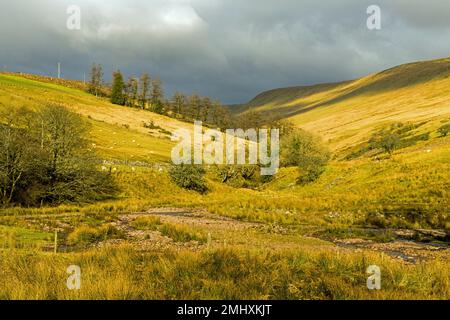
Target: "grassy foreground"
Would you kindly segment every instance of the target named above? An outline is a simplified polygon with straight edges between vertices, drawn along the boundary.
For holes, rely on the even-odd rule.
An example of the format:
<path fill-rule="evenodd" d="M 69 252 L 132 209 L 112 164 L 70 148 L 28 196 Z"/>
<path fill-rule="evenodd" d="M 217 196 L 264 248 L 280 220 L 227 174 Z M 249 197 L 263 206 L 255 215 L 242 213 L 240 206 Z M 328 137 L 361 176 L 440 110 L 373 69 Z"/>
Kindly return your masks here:
<path fill-rule="evenodd" d="M 0 299 L 7 299 L 446 299 L 450 299 L 449 272 L 449 262 L 435 262 L 410 266 L 373 253 L 363 253 L 358 256 L 336 252 L 319 252 L 313 250 L 269 252 L 227 248 L 197 252 L 184 251 L 142 254 L 129 247 L 118 247 L 93 250 L 77 254 L 22 253 L 7 251 L 0 254 L 0 264 L 2 272 L 0 283 Z M 382 266 L 382 291 L 369 291 L 366 287 L 366 267 L 374 263 Z M 82 266 L 81 290 L 67 290 L 67 267 L 73 264 Z"/>

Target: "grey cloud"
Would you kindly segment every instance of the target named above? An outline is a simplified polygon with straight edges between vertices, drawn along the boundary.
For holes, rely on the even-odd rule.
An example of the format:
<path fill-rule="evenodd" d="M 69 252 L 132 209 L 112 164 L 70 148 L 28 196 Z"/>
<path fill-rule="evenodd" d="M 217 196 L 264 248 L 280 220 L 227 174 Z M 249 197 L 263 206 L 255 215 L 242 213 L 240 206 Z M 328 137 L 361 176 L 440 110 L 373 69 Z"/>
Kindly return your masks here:
<path fill-rule="evenodd" d="M 285 86 L 302 85 L 351 79 L 405 62 L 449 56 L 450 4 L 447 0 L 380 0 L 376 1 L 356 0 L 279 0 L 155 0 L 149 1 L 129 0 L 99 1 L 77 0 L 17 0 L 2 4 L 0 15 L 0 65 L 18 71 L 54 74 L 57 60 L 62 62 L 64 76 L 81 79 L 93 61 L 103 63 L 107 74 L 118 68 L 128 75 L 146 71 L 161 77 L 169 95 L 175 90 L 187 92 L 195 91 L 231 103 L 246 101 L 262 90 Z M 366 27 L 366 8 L 375 2 L 382 8 L 383 26 L 382 31 L 369 31 Z M 82 10 L 82 31 L 70 31 L 66 29 L 66 7 L 72 4 L 78 4 Z"/>

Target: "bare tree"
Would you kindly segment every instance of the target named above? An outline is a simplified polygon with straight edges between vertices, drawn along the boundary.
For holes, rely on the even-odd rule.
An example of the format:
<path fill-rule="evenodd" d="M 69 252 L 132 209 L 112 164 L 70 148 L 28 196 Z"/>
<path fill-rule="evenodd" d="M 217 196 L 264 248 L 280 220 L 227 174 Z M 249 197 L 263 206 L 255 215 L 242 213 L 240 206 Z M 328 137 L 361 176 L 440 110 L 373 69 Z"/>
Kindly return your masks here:
<path fill-rule="evenodd" d="M 128 80 L 126 87 L 127 103 L 128 106 L 133 107 L 136 105 L 138 97 L 139 81 L 138 79 L 134 77 L 130 77 Z"/>
<path fill-rule="evenodd" d="M 148 101 L 148 97 L 150 90 L 151 80 L 150 76 L 146 73 L 145 73 L 140 77 L 140 81 L 139 90 L 140 88 L 139 95 L 139 102 L 142 109 L 145 109 Z"/>
<path fill-rule="evenodd" d="M 89 81 L 88 91 L 92 94 L 96 94 L 94 95 L 99 96 L 101 92 L 101 88 L 103 84 L 103 68 L 100 64 L 96 64 L 94 63 L 91 68 L 90 77 L 90 83 Z"/>
<path fill-rule="evenodd" d="M 173 112 L 178 116 L 182 115 L 186 110 L 185 111 L 187 104 L 187 100 L 184 94 L 180 93 L 181 92 L 176 92 L 173 97 L 171 101 L 172 109 Z"/>

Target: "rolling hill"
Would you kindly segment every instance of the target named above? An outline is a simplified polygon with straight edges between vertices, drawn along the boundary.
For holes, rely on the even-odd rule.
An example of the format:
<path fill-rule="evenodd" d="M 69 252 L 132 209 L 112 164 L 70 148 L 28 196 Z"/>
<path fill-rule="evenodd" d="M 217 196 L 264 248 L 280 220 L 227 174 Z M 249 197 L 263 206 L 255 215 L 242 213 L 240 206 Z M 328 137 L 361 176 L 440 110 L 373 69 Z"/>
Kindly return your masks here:
<path fill-rule="evenodd" d="M 91 135 L 93 146 L 105 160 L 127 160 L 151 162 L 165 162 L 169 160 L 172 143 L 168 133 L 179 128 L 188 127 L 188 124 L 171 118 L 155 114 L 151 112 L 114 105 L 104 98 L 98 98 L 83 91 L 81 85 L 73 81 L 63 81 L 29 75 L 0 74 L 0 109 L 7 112 L 10 108 L 24 106 L 32 108 L 38 108 L 49 103 L 60 104 L 85 117 L 91 123 Z M 150 130 L 144 127 L 144 123 L 152 123 L 156 129 Z"/>
<path fill-rule="evenodd" d="M 280 118 L 288 119 L 306 130 L 314 132 L 322 136 L 334 150 L 339 152 L 349 149 L 367 140 L 374 131 L 390 123 L 403 122 L 420 123 L 420 132 L 432 132 L 444 122 L 450 120 L 450 58 L 444 59 L 406 64 L 356 80 L 330 84 L 276 89 L 261 93 L 248 103 L 232 108 L 235 113 L 244 114 L 250 110 L 259 111 Z"/>

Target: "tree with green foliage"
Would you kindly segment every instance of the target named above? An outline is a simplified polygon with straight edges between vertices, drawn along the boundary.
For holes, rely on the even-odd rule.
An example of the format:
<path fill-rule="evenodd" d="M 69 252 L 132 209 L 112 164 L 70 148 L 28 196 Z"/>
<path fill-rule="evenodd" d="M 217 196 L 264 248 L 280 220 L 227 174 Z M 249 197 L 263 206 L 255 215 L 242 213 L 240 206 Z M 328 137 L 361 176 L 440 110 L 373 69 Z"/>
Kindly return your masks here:
<path fill-rule="evenodd" d="M 306 184 L 315 181 L 324 171 L 327 164 L 330 159 L 331 155 L 330 151 L 324 146 L 320 139 L 312 134 L 300 129 L 298 129 L 281 139 L 281 152 L 282 164 L 285 166 L 297 166 L 300 171 L 300 177 L 297 181 L 301 184 Z"/>
<path fill-rule="evenodd" d="M 188 165 L 183 164 L 179 165 L 172 165 L 169 171 L 169 174 L 173 182 L 182 188 L 199 192 L 200 193 L 205 193 L 208 189 L 204 176 L 206 172 L 205 169 L 200 166 L 196 165 Z"/>
<path fill-rule="evenodd" d="M 450 130 L 450 123 L 446 123 L 448 124 L 445 124 L 438 129 L 438 131 L 442 137 L 446 137 L 449 134 Z"/>
<path fill-rule="evenodd" d="M 381 136 L 380 143 L 380 145 L 383 150 L 391 155 L 398 147 L 400 145 L 401 139 L 399 135 L 395 133 L 386 132 L 385 134 Z"/>
<path fill-rule="evenodd" d="M 373 135 L 369 142 L 369 149 L 381 149 L 391 155 L 399 147 L 401 142 L 401 138 L 399 134 L 390 130 L 383 129 Z"/>
<path fill-rule="evenodd" d="M 119 105 L 125 105 L 126 99 L 124 92 L 125 90 L 125 85 L 122 74 L 119 69 L 118 71 L 114 72 L 113 75 L 113 79 L 112 90 L 110 99 L 111 103 Z"/>
<path fill-rule="evenodd" d="M 32 206 L 44 203 L 82 202 L 100 199 L 110 196 L 115 190 L 114 183 L 109 176 L 98 171 L 97 166 L 98 160 L 93 152 L 88 149 L 87 134 L 87 126 L 80 116 L 59 105 L 50 105 L 37 112 L 27 110 L 17 114 L 12 114 L 0 126 L 0 135 L 1 139 L 0 148 L 0 200 L 4 206 L 12 202 L 23 205 Z"/>

